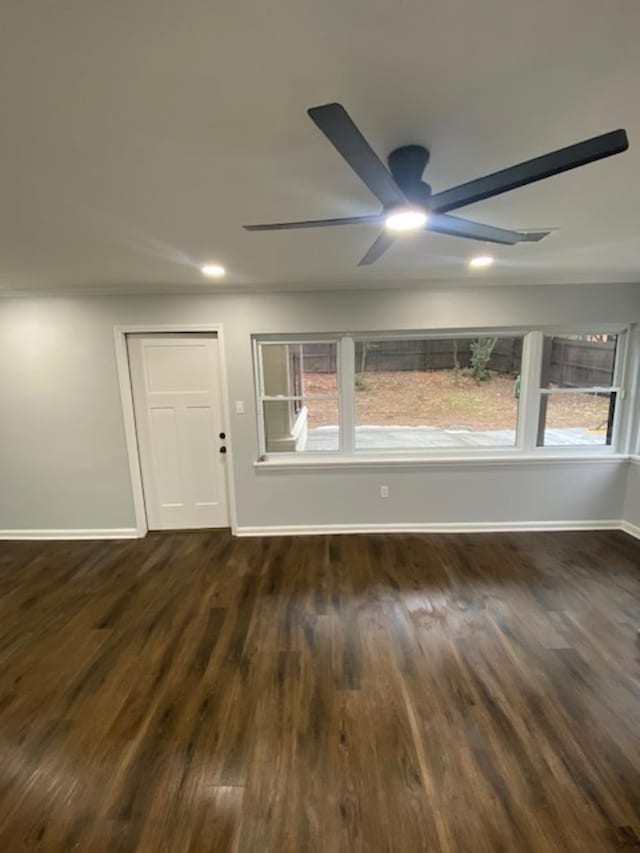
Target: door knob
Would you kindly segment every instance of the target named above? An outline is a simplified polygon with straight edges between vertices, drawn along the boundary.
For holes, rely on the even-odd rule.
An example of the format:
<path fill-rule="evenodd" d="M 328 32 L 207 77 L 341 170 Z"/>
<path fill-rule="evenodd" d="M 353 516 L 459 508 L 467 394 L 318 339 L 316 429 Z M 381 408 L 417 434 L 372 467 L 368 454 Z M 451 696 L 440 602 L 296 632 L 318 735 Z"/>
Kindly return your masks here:
<path fill-rule="evenodd" d="M 220 449 L 220 453 L 224 454 L 228 451 L 227 450 L 226 446 L 221 446 Z"/>
<path fill-rule="evenodd" d="M 219 434 L 219 438 L 222 440 L 224 440 L 226 438 L 226 434 L 224 432 L 220 432 Z"/>

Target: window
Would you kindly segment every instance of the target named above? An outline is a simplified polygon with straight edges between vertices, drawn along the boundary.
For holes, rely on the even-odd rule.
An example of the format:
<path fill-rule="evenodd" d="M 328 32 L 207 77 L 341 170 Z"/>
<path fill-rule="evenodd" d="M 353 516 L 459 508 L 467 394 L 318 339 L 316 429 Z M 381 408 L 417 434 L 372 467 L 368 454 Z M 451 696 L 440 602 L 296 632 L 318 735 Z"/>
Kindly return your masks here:
<path fill-rule="evenodd" d="M 318 339 L 254 339 L 261 460 L 283 455 L 336 456 L 348 459 L 414 455 L 535 454 L 573 452 L 587 453 L 615 447 L 620 422 L 623 331 L 568 334 L 467 332 L 454 335 L 347 335 Z"/>
<path fill-rule="evenodd" d="M 355 450 L 396 450 L 440 448 L 514 447 L 517 434 L 519 378 L 521 371 L 522 337 L 475 337 L 366 339 L 355 342 Z"/>
<path fill-rule="evenodd" d="M 600 446 L 612 444 L 617 400 L 619 389 L 616 385 L 617 355 L 619 336 L 615 334 L 595 334 L 544 336 L 541 366 L 539 422 L 537 441 L 538 446 Z"/>
<path fill-rule="evenodd" d="M 259 347 L 259 384 L 264 453 L 287 453 L 305 451 L 335 452 L 339 450 L 339 402 L 337 380 L 337 343 L 320 341 L 299 343 L 287 342 L 260 342 Z"/>

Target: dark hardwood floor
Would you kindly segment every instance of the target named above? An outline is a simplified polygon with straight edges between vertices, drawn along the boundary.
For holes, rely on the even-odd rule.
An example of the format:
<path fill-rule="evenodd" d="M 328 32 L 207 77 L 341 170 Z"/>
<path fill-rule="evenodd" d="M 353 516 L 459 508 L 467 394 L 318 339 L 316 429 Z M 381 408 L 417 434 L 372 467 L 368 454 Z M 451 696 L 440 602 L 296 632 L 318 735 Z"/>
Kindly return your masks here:
<path fill-rule="evenodd" d="M 488 534 L 467 536 L 385 535 L 234 539 L 225 531 L 151 535 L 140 541 L 0 543 L 0 851 L 253 851 L 262 852 L 421 851 L 604 851 L 640 849 L 640 544 L 621 533 Z"/>

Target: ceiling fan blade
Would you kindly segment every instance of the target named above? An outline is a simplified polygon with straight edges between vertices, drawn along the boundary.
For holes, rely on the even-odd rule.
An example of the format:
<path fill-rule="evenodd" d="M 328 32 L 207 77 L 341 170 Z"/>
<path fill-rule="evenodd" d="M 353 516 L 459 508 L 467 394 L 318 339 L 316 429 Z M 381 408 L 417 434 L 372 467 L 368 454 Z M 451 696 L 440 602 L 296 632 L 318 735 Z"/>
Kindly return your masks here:
<path fill-rule="evenodd" d="M 504 229 L 479 223 L 469 220 L 444 214 L 431 214 L 425 227 L 426 230 L 453 236 L 508 245 L 513 245 L 520 242 L 539 240 L 551 232 L 536 232 L 532 234 Z"/>
<path fill-rule="evenodd" d="M 267 231 L 288 230 L 335 226 L 365 224 L 376 224 L 384 222 L 384 214 L 373 214 L 354 217 L 338 218 L 320 220 L 298 221 L 294 222 L 248 225 L 242 227 L 248 231 Z"/>
<path fill-rule="evenodd" d="M 385 208 L 406 204 L 406 198 L 387 169 L 369 145 L 342 105 L 334 103 L 308 109 L 308 113 L 310 117 L 374 195 L 378 198 Z"/>
<path fill-rule="evenodd" d="M 625 129 L 620 129 L 593 138 L 457 186 L 431 196 L 430 209 L 436 213 L 444 213 L 500 194 L 517 188 L 625 151 L 629 145 Z"/>
<path fill-rule="evenodd" d="M 364 266 L 373 264 L 388 250 L 393 243 L 395 238 L 392 234 L 385 230 L 383 230 L 360 261 L 358 266 Z"/>
<path fill-rule="evenodd" d="M 526 232 L 523 232 L 523 242 L 538 242 L 543 239 L 551 233 L 551 231 L 530 231 Z"/>

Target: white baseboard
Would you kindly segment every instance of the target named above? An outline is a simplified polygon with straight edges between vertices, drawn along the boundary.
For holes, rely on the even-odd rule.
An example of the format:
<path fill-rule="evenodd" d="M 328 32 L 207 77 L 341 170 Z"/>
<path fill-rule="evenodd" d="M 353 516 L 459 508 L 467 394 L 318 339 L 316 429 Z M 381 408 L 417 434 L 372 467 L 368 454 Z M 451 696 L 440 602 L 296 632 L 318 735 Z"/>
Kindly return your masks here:
<path fill-rule="evenodd" d="M 32 529 L 0 530 L 0 540 L 96 540 L 129 539 L 138 538 L 139 534 L 135 528 L 110 528 L 108 529 Z"/>
<path fill-rule="evenodd" d="M 238 537 L 256 536 L 280 536 L 324 534 L 389 533 L 453 533 L 555 531 L 620 529 L 622 523 L 616 519 L 603 520 L 506 522 L 446 522 L 395 524 L 344 524 L 261 526 L 240 526 L 235 530 Z"/>
<path fill-rule="evenodd" d="M 345 524 L 258 526 L 239 526 L 234 533 L 239 537 L 379 533 L 468 533 L 603 530 L 619 529 L 640 540 L 640 527 L 623 520 L 604 519 L 599 520 L 511 522 L 458 522 L 391 524 Z M 133 528 L 110 528 L 106 529 L 36 529 L 0 530 L 0 540 L 104 540 L 133 539 L 142 537 L 146 534 Z"/>
<path fill-rule="evenodd" d="M 635 538 L 640 539 L 640 526 L 631 523 L 624 520 L 622 520 L 620 524 L 620 529 L 624 532 Z"/>

